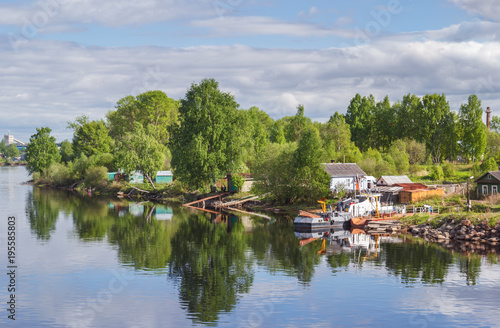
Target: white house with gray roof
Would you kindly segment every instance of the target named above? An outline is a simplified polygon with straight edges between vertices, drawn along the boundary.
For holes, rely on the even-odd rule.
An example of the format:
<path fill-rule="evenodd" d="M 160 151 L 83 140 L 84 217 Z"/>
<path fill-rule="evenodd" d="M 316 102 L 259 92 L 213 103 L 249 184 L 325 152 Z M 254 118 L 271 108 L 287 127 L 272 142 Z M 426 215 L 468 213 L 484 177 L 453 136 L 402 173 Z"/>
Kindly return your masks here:
<path fill-rule="evenodd" d="M 342 186 L 344 187 L 347 192 L 359 191 L 367 189 L 367 183 L 366 174 L 357 164 L 353 163 L 325 163 L 321 165 L 323 165 L 325 170 L 331 177 L 330 184 L 330 190 L 334 192 L 335 191 Z"/>

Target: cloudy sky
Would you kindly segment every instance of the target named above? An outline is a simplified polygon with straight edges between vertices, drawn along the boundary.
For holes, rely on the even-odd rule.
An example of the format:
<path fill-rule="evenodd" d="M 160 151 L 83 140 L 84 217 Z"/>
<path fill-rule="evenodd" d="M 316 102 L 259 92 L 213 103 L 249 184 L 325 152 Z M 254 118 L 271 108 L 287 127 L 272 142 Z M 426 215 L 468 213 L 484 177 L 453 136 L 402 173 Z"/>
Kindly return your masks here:
<path fill-rule="evenodd" d="M 314 0 L 310 1 L 258 0 L 117 0 L 0 0 L 0 136 L 10 131 L 17 138 L 27 142 L 37 127 L 49 126 L 59 141 L 71 137 L 71 131 L 66 129 L 67 122 L 84 113 L 94 119 L 104 118 L 120 98 L 152 90 L 163 90 L 170 97 L 180 100 L 193 82 L 212 77 L 219 81 L 221 90 L 232 92 L 242 109 L 257 106 L 275 119 L 295 113 L 297 104 L 304 104 L 306 115 L 317 121 L 325 121 L 336 111 L 344 113 L 351 98 L 357 93 L 364 95 L 373 94 L 378 101 L 388 94 L 392 102 L 400 100 L 404 94 L 446 93 L 452 109 L 458 109 L 470 94 L 477 94 L 485 107 L 490 106 L 496 116 L 500 110 L 500 2 L 491 0 Z"/>

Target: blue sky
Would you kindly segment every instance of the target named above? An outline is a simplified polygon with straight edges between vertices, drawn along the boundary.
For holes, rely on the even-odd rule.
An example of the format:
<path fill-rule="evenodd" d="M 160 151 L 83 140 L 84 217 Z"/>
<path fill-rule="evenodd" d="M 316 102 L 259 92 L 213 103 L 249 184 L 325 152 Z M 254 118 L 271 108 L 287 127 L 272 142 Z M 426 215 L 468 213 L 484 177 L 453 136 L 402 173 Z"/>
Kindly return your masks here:
<path fill-rule="evenodd" d="M 460 0 L 416 1 L 411 0 L 296 1 L 250 0 L 133 1 L 84 0 L 43 0 L 39 1 L 0 1 L 0 135 L 10 130 L 19 139 L 27 141 L 37 126 L 50 126 L 59 141 L 71 137 L 71 131 L 66 129 L 66 122 L 85 113 L 93 119 L 103 118 L 121 97 L 154 89 L 164 90 L 171 98 L 180 99 L 192 83 L 208 77 L 218 79 L 222 90 L 231 92 L 242 108 L 259 107 L 275 119 L 295 113 L 297 104 L 304 104 L 306 115 L 315 120 L 324 121 L 336 111 L 345 112 L 350 99 L 357 93 L 364 95 L 373 94 L 378 100 L 389 94 L 391 101 L 397 101 L 405 94 L 446 93 L 452 109 L 458 109 L 470 94 L 477 94 L 485 106 L 500 110 L 500 3 L 496 1 Z"/>

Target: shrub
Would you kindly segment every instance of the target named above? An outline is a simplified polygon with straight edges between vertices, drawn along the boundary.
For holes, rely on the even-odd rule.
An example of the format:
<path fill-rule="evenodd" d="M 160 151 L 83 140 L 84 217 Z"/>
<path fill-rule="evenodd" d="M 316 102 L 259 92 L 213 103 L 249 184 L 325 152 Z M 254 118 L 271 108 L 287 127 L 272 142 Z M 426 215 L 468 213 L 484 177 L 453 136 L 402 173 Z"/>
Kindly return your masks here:
<path fill-rule="evenodd" d="M 177 180 L 175 180 L 169 185 L 169 189 L 173 195 L 180 195 L 184 194 L 187 190 L 185 186 L 181 181 Z"/>
<path fill-rule="evenodd" d="M 232 184 L 236 190 L 236 191 L 240 191 L 243 186 L 244 182 L 245 182 L 245 178 L 244 178 L 240 175 L 235 174 L 231 176 Z"/>
<path fill-rule="evenodd" d="M 61 186 L 66 185 L 71 181 L 70 174 L 70 170 L 63 164 L 57 163 L 53 163 L 45 170 L 44 174 L 50 183 L 55 186 Z"/>
<path fill-rule="evenodd" d="M 495 159 L 491 157 L 484 161 L 483 161 L 480 167 L 481 172 L 494 171 L 496 171 L 498 167 L 496 162 Z"/>
<path fill-rule="evenodd" d="M 103 186 L 107 181 L 108 180 L 107 175 L 107 168 L 102 166 L 95 166 L 88 168 L 85 173 L 84 183 L 86 187 L 95 186 Z"/>
<path fill-rule="evenodd" d="M 432 180 L 438 181 L 443 179 L 444 175 L 442 167 L 438 165 L 433 165 L 431 168 L 431 173 L 430 175 Z"/>
<path fill-rule="evenodd" d="M 443 173 L 445 178 L 449 178 L 453 177 L 455 173 L 455 169 L 453 165 L 454 164 L 449 163 L 445 163 L 443 166 Z"/>

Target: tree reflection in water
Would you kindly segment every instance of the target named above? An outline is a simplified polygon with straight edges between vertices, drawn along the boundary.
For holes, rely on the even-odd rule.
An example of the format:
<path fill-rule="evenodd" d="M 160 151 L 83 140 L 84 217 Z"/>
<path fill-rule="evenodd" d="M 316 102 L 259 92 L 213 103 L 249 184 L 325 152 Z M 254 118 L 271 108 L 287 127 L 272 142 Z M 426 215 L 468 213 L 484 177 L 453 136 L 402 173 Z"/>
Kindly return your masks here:
<path fill-rule="evenodd" d="M 212 223 L 203 215 L 192 215 L 188 220 L 181 223 L 175 236 L 172 240 L 172 254 L 170 262 L 170 276 L 178 280 L 180 287 L 180 295 L 181 303 L 191 315 L 194 322 L 208 324 L 217 322 L 220 312 L 230 312 L 237 303 L 238 296 L 249 291 L 253 281 L 252 261 L 246 250 L 246 236 L 244 227 L 240 222 L 229 217 L 232 225 L 229 234 L 227 225 L 223 223 Z"/>

